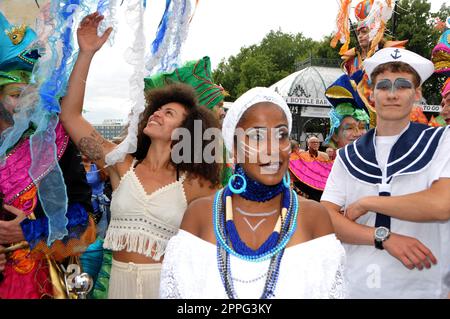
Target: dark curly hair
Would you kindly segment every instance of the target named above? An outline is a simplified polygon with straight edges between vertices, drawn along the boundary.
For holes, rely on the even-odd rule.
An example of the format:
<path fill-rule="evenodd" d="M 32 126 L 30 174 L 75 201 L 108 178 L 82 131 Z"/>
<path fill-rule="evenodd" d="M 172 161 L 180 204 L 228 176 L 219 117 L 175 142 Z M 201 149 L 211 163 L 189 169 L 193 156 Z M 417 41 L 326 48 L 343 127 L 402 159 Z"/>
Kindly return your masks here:
<path fill-rule="evenodd" d="M 143 131 L 147 124 L 148 119 L 153 113 L 166 104 L 175 102 L 181 104 L 185 109 L 187 114 L 180 127 L 188 130 L 190 139 L 191 151 L 190 162 L 172 163 L 179 171 L 188 173 L 188 175 L 195 177 L 201 177 L 211 182 L 212 186 L 216 186 L 220 184 L 220 175 L 221 165 L 215 161 L 212 163 L 206 163 L 202 157 L 201 163 L 195 163 L 194 158 L 194 122 L 200 120 L 202 125 L 202 136 L 206 129 L 211 128 L 219 128 L 219 123 L 211 111 L 199 106 L 195 90 L 192 86 L 181 83 L 173 83 L 160 88 L 153 89 L 145 91 L 146 105 L 145 111 L 141 114 L 138 127 L 137 146 L 136 152 L 132 155 L 138 160 L 143 160 L 146 156 L 152 140 Z M 209 141 L 204 141 L 202 137 L 202 154 Z M 172 141 L 172 147 L 179 141 Z"/>

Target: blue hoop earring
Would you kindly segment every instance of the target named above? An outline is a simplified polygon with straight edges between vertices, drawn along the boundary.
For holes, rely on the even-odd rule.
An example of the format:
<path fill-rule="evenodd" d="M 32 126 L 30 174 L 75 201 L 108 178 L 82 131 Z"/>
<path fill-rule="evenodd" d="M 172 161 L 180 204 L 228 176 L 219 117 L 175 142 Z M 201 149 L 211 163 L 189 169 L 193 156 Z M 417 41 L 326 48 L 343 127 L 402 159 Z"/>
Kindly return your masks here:
<path fill-rule="evenodd" d="M 247 184 L 246 180 L 242 175 L 238 174 L 234 174 L 229 178 L 228 187 L 232 193 L 237 194 L 243 193 L 246 190 Z M 232 182 L 235 177 L 238 177 L 242 179 L 243 183 L 243 185 L 238 189 L 234 188 L 232 184 Z"/>
<path fill-rule="evenodd" d="M 290 185 L 291 181 L 289 171 L 287 171 L 283 177 L 283 183 L 286 188 L 290 188 Z"/>

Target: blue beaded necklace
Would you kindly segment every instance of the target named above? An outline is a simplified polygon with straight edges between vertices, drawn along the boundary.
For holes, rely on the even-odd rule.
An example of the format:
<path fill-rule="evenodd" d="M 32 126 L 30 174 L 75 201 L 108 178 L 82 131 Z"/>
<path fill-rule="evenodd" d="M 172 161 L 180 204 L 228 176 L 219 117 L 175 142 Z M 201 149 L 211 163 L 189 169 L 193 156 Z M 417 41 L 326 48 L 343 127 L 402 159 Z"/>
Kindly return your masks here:
<path fill-rule="evenodd" d="M 216 237 L 219 246 L 223 247 L 228 253 L 240 258 L 248 261 L 259 262 L 269 259 L 286 247 L 288 242 L 295 231 L 297 226 L 298 204 L 298 199 L 296 193 L 292 190 L 290 190 L 291 194 L 290 199 L 291 203 L 287 212 L 285 220 L 282 225 L 281 232 L 277 243 L 275 247 L 273 247 L 266 251 L 262 251 L 258 254 L 247 255 L 239 253 L 234 249 L 225 225 L 226 225 L 225 206 L 222 199 L 226 188 L 224 188 L 216 193 L 213 205 L 213 218 L 214 230 Z"/>
<path fill-rule="evenodd" d="M 264 288 L 261 298 L 264 299 L 273 297 L 278 279 L 280 264 L 286 246 L 295 231 L 297 226 L 298 204 L 298 199 L 296 193 L 288 188 L 282 186 L 282 192 L 284 189 L 283 200 L 282 218 L 278 220 L 274 231 L 264 243 L 256 250 L 249 248 L 240 238 L 232 218 L 232 205 L 231 201 L 232 193 L 227 187 L 216 193 L 213 206 L 213 217 L 214 229 L 217 241 L 217 255 L 219 272 L 228 297 L 231 299 L 237 298 L 231 274 L 230 255 L 231 254 L 241 259 L 254 262 L 260 262 L 270 258 L 270 263 Z M 251 180 L 244 175 L 248 180 L 247 186 Z M 260 192 L 250 192 L 256 194 Z M 279 192 L 271 198 L 281 193 Z"/>
<path fill-rule="evenodd" d="M 238 233 L 234 222 L 232 212 L 232 208 L 229 213 L 230 216 L 226 216 L 226 222 L 225 226 L 227 231 L 229 235 L 229 238 L 235 251 L 239 254 L 247 256 L 259 256 L 275 247 L 279 240 L 280 233 L 281 227 L 281 219 L 286 217 L 281 214 L 273 232 L 268 238 L 258 249 L 254 250 L 247 246 L 241 239 Z M 287 209 L 282 211 L 286 212 L 289 207 L 291 194 L 289 189 L 285 188 L 283 199 L 283 203 L 282 207 Z M 232 193 L 227 186 L 224 190 L 223 199 L 226 208 L 225 201 L 227 197 L 232 197 Z"/>
<path fill-rule="evenodd" d="M 242 167 L 238 163 L 235 167 L 235 174 L 241 175 L 246 181 L 246 187 L 245 191 L 239 194 L 239 195 L 245 199 L 258 202 L 264 202 L 269 200 L 282 193 L 285 188 L 282 182 L 276 185 L 271 186 L 263 184 L 248 177 Z M 231 181 L 233 187 L 237 189 L 241 188 L 244 181 L 240 178 L 236 178 Z"/>

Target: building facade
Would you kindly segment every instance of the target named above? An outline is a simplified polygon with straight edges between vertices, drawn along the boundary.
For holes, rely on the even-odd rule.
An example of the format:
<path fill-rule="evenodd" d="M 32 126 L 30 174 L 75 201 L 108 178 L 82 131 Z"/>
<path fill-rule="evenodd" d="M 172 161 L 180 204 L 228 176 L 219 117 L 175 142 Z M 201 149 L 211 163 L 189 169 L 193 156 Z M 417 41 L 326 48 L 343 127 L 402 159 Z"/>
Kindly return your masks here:
<path fill-rule="evenodd" d="M 112 141 L 116 138 L 119 137 L 125 128 L 125 126 L 123 120 L 117 119 L 105 119 L 102 124 L 93 124 L 94 128 L 106 139 Z"/>
<path fill-rule="evenodd" d="M 309 136 L 313 135 L 318 137 L 320 141 L 324 140 L 327 134 L 329 127 L 329 113 L 331 106 L 324 94 L 327 87 L 333 83 L 343 72 L 339 67 L 339 60 L 325 59 L 309 59 L 297 65 L 297 71 L 277 82 L 270 87 L 284 97 L 292 113 L 293 119 L 293 127 L 291 137 L 299 142 L 303 149 L 306 145 L 306 140 Z"/>

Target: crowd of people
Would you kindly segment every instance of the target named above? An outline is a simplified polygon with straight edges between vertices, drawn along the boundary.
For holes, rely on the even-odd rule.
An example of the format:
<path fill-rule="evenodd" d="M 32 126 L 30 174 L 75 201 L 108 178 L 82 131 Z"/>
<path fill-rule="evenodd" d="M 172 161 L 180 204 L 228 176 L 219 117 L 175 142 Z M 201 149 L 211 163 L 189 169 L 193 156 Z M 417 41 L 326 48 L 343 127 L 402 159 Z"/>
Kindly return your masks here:
<path fill-rule="evenodd" d="M 204 298 L 450 298 L 450 81 L 445 82 L 442 91 L 442 111 L 437 119 L 426 123 L 414 120 L 415 105 L 422 97 L 422 85 L 434 72 L 448 76 L 437 51 L 450 51 L 450 46 L 444 33 L 430 60 L 404 48 L 407 41 L 383 41 L 368 37 L 374 25 L 370 11 L 375 2 L 363 0 L 356 7 L 358 48 L 342 50 L 344 74 L 326 89 L 325 95 L 331 105 L 329 134 L 322 142 L 317 136 L 308 136 L 306 150 L 301 149 L 298 141 L 290 139 L 293 123 L 292 114 L 284 98 L 269 88 L 255 87 L 242 94 L 225 113 L 223 106 L 226 90 L 213 82 L 209 57 L 190 61 L 170 72 L 160 72 L 142 80 L 145 84 L 145 110 L 139 115 L 136 150 L 113 164 L 108 164 L 108 155 L 121 146 L 102 137 L 83 116 L 84 99 L 91 61 L 112 34 L 111 26 L 99 35 L 99 26 L 104 18 L 98 11 L 84 17 L 77 30 L 78 52 L 55 125 L 51 129 L 56 157 L 51 165 L 36 169 L 35 142 L 40 129 L 31 122 L 2 157 L 0 165 L 2 209 L 0 213 L 0 299 L 76 298 L 143 299 L 172 298 L 181 299 Z M 21 123 L 23 93 L 32 82 L 33 67 L 41 56 L 30 44 L 37 38 L 31 27 L 22 28 L 19 40 L 7 32 L 0 32 L 0 122 L 1 142 L 5 144 L 12 130 Z M 5 31 L 14 29 L 0 12 L 0 22 Z M 202 138 L 211 132 L 220 132 L 213 144 Z M 65 186 L 53 189 L 48 188 L 48 181 Z M 182 143 L 182 155 L 173 153 Z M 204 158 L 213 147 L 212 160 Z"/>

